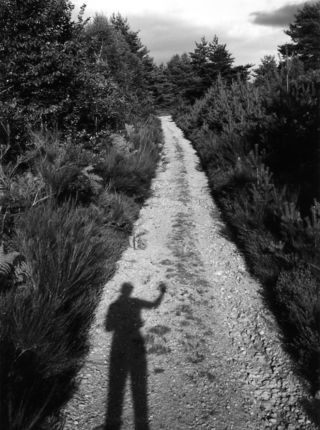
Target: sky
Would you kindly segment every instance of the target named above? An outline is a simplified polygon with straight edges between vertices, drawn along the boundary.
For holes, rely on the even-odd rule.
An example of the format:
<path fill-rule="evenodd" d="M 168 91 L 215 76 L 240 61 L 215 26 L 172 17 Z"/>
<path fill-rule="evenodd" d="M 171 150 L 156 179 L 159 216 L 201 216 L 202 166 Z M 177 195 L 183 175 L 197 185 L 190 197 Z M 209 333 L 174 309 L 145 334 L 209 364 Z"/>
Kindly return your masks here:
<path fill-rule="evenodd" d="M 236 65 L 249 63 L 257 65 L 265 55 L 277 55 L 277 46 L 290 40 L 283 30 L 294 20 L 294 16 L 298 9 L 304 5 L 306 1 L 296 0 L 180 0 L 159 0 L 155 2 L 148 0 L 86 0 L 86 16 L 93 16 L 97 13 L 102 13 L 109 17 L 112 13 L 119 13 L 127 18 L 132 30 L 138 31 L 143 44 L 147 46 L 156 63 L 166 62 L 175 54 L 193 51 L 196 41 L 200 41 L 201 37 L 205 36 L 208 41 L 212 40 L 213 36 L 217 35 L 220 43 L 226 44 L 227 48 L 234 58 Z M 81 0 L 72 0 L 77 9 L 85 2 Z"/>

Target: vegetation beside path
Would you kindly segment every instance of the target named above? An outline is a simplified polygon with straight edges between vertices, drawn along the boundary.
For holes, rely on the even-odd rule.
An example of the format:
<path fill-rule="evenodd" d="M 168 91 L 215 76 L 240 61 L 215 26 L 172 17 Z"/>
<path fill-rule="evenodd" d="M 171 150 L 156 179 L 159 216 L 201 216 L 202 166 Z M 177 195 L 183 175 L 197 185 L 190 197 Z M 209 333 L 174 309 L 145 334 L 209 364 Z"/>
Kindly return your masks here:
<path fill-rule="evenodd" d="M 155 116 L 149 79 L 153 64 L 137 34 L 131 30 L 126 20 L 119 16 L 110 17 L 97 16 L 90 22 L 83 20 L 83 8 L 76 22 L 71 19 L 72 3 L 61 0 L 27 0 L 22 3 L 9 0 L 1 3 L 0 14 L 0 296 L 0 416 L 1 428 L 8 430 L 62 429 L 60 410 L 72 396 L 76 387 L 76 378 L 88 351 L 88 333 L 103 287 L 114 271 L 116 262 L 127 245 L 132 226 L 147 195 L 162 145 L 162 134 L 159 121 Z"/>
<path fill-rule="evenodd" d="M 229 83 L 221 74 L 204 96 L 188 107 L 182 106 L 175 109 L 178 124 L 193 143 L 201 158 L 202 164 L 208 176 L 212 193 L 219 204 L 225 219 L 229 224 L 253 274 L 261 280 L 265 286 L 266 299 L 275 312 L 283 332 L 286 345 L 295 358 L 301 372 L 310 380 L 315 394 L 320 389 L 320 219 L 319 144 L 320 80 L 320 54 L 316 29 L 320 22 L 320 3 L 306 5 L 298 13 L 288 32 L 293 42 L 279 51 L 286 54 L 278 65 L 273 57 L 266 57 L 255 71 L 252 83 L 240 78 Z M 303 45 L 308 36 L 309 46 Z"/>

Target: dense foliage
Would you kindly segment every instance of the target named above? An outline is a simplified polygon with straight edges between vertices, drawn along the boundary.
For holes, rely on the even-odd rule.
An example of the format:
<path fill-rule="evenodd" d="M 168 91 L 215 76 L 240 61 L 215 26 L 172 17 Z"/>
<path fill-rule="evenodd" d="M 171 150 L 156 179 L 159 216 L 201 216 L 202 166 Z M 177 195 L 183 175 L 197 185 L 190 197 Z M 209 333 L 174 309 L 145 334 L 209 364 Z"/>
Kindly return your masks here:
<path fill-rule="evenodd" d="M 2 0 L 0 12 L 0 146 L 10 146 L 10 155 L 15 156 L 25 149 L 29 141 L 30 129 L 56 128 L 65 134 L 70 133 L 73 137 L 79 132 L 91 134 L 123 127 L 126 121 L 130 121 L 133 112 L 145 114 L 152 104 L 149 76 L 154 67 L 145 47 L 141 43 L 137 34 L 131 30 L 125 19 L 118 15 L 109 19 L 103 16 L 96 16 L 92 22 L 83 21 L 83 8 L 76 22 L 72 21 L 71 14 L 73 7 L 69 1 L 61 0 L 29 0 L 25 2 L 17 2 L 13 0 Z"/>
<path fill-rule="evenodd" d="M 280 51 L 286 54 L 278 64 L 272 56 L 266 56 L 255 70 L 253 79 L 249 82 L 238 78 L 231 83 L 220 74 L 206 94 L 184 109 L 177 110 L 178 123 L 195 145 L 207 173 L 212 191 L 244 254 L 251 270 L 266 286 L 266 298 L 275 312 L 285 335 L 286 344 L 296 358 L 301 370 L 311 381 L 315 390 L 320 388 L 320 328 L 319 324 L 320 306 L 320 175 L 319 143 L 320 139 L 320 58 L 318 30 L 320 26 L 320 3 L 305 5 L 297 14 L 294 22 L 287 33 L 292 37 L 294 50 L 290 54 L 281 46 Z"/>
<path fill-rule="evenodd" d="M 200 42 L 196 42 L 195 50 L 188 54 L 174 55 L 164 68 L 159 68 L 157 75 L 158 80 L 155 91 L 159 90 L 157 101 L 160 106 L 168 107 L 172 109 L 179 104 L 185 104 L 194 103 L 198 98 L 202 97 L 220 75 L 226 82 L 230 83 L 239 76 L 243 80 L 247 80 L 251 65 L 237 66 L 233 66 L 234 59 L 224 44 L 219 43 L 219 39 L 216 35 L 210 43 L 203 37 Z"/>
<path fill-rule="evenodd" d="M 297 56 L 303 63 L 306 70 L 320 69 L 320 29 L 319 25 L 320 17 L 320 2 L 309 3 L 299 10 L 295 18 L 294 22 L 290 24 L 289 29 L 284 32 L 291 37 L 292 41 L 293 42 L 280 46 L 280 53 L 285 56 Z"/>

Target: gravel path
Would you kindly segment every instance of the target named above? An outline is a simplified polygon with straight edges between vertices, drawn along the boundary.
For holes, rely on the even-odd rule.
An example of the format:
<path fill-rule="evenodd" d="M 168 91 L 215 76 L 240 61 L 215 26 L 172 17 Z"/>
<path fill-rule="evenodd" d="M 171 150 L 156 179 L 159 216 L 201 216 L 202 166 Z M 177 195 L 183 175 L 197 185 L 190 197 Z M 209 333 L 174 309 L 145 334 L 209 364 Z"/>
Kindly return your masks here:
<path fill-rule="evenodd" d="M 112 364 L 117 386 L 117 378 L 131 373 L 134 392 L 132 397 L 129 375 L 122 403 L 118 389 L 109 395 L 110 404 L 117 411 L 116 399 L 123 404 L 121 429 L 179 430 L 196 429 L 253 429 L 314 429 L 300 405 L 306 395 L 300 382 L 294 377 L 289 360 L 282 350 L 274 320 L 262 303 L 259 285 L 248 274 L 243 260 L 233 243 L 228 240 L 218 210 L 210 196 L 205 175 L 198 167 L 198 159 L 192 147 L 169 117 L 161 117 L 165 140 L 162 160 L 152 187 L 152 196 L 142 209 L 131 239 L 131 245 L 123 255 L 116 276 L 105 286 L 105 293 L 98 308 L 96 322 L 92 330 L 92 349 L 81 377 L 80 389 L 66 410 L 66 429 L 90 430 L 104 428 L 109 382 L 110 350 L 114 351 Z M 115 301 L 118 314 L 114 322 L 115 333 L 105 330 L 105 320 L 110 304 Z M 162 280 L 168 287 L 161 304 L 153 302 L 159 295 L 157 288 Z M 121 286 L 125 281 L 135 286 L 130 298 L 128 289 L 119 299 Z M 144 324 L 140 329 L 139 308 L 147 306 L 154 308 L 141 310 Z M 130 316 L 122 316 L 127 303 Z M 148 397 L 148 409 L 143 400 L 145 391 Z M 123 343 L 123 349 L 116 351 L 119 340 Z M 136 409 L 136 428 L 134 424 L 134 404 Z M 115 424 L 106 428 L 121 428 Z M 147 364 L 147 378 L 143 375 Z"/>

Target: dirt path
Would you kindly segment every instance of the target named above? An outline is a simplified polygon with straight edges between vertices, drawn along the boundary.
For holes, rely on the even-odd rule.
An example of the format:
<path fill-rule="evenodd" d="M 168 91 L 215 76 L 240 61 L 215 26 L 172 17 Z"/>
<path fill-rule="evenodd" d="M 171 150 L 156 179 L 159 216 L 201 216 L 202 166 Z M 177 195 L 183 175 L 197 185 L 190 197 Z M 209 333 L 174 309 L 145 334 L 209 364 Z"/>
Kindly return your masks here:
<path fill-rule="evenodd" d="M 224 429 L 314 429 L 303 412 L 300 403 L 304 396 L 302 388 L 290 370 L 290 364 L 280 346 L 273 317 L 264 309 L 259 291 L 259 286 L 247 273 L 244 263 L 235 246 L 223 234 L 225 227 L 221 221 L 218 210 L 210 197 L 205 176 L 198 167 L 198 159 L 192 147 L 169 117 L 161 117 L 165 139 L 163 159 L 153 184 L 153 196 L 147 201 L 135 226 L 131 244 L 119 263 L 119 270 L 105 289 L 105 294 L 98 309 L 96 323 L 92 331 L 92 349 L 83 372 L 80 390 L 68 407 L 66 429 L 92 430 L 103 425 L 105 419 L 108 382 L 109 357 L 113 333 L 105 331 L 105 320 L 109 305 L 119 297 L 121 285 L 125 282 L 133 283 L 132 297 L 150 301 L 158 297 L 157 285 L 163 280 L 169 289 L 158 309 L 143 310 L 144 327 L 140 330 L 146 343 L 148 412 L 139 397 L 144 388 L 143 369 L 144 363 L 142 338 L 136 328 L 135 335 L 142 355 L 136 359 L 135 350 L 129 350 L 130 362 L 138 372 L 136 376 L 138 407 L 138 413 L 148 413 L 149 426 L 142 420 L 138 428 L 151 430 Z M 129 379 L 124 396 L 121 429 L 134 430 L 134 418 Z M 123 365 L 123 356 L 128 348 L 138 348 L 132 344 L 119 355 L 119 373 Z M 117 366 L 117 358 L 113 365 Z"/>

